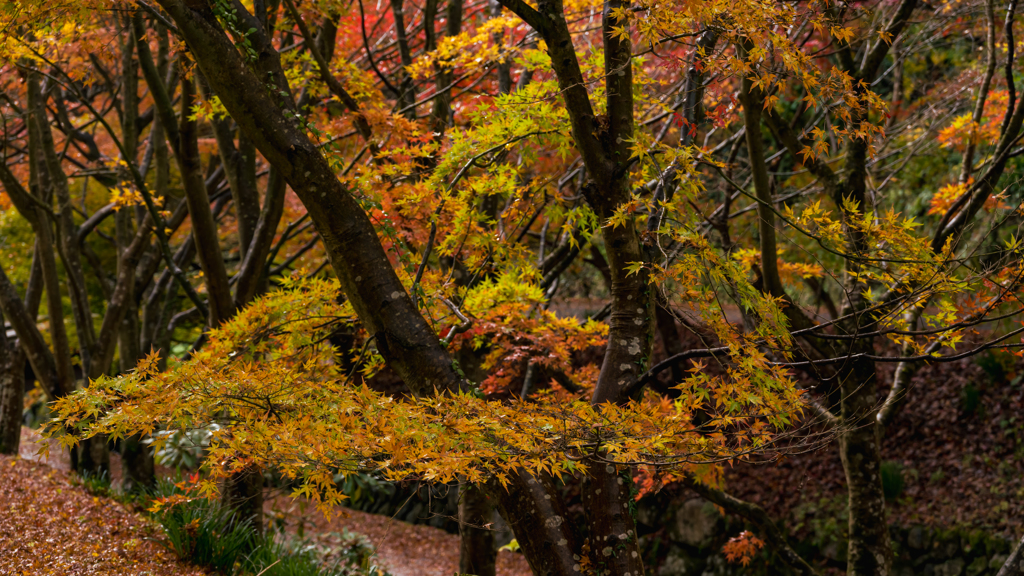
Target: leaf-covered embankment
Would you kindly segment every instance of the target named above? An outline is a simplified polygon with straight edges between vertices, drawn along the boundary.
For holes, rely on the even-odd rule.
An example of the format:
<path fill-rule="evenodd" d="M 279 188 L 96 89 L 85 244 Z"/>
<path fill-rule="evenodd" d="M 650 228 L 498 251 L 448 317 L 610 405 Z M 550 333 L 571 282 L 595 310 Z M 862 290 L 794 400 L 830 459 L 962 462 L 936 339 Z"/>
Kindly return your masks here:
<path fill-rule="evenodd" d="M 112 499 L 92 495 L 83 488 L 72 485 L 68 473 L 43 464 L 0 455 L 0 574 L 15 576 L 81 576 L 132 576 L 144 574 L 151 576 L 197 576 L 206 574 L 203 570 L 180 562 L 174 554 L 161 548 L 152 538 L 157 536 L 156 529 L 137 514 Z"/>

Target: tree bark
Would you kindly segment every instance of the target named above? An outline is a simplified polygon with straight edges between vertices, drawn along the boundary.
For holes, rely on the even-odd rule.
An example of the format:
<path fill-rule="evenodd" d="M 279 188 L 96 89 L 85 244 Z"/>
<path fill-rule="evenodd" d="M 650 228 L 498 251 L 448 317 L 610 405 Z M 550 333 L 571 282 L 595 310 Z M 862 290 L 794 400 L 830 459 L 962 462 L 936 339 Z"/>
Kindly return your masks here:
<path fill-rule="evenodd" d="M 233 129 L 229 118 L 213 120 L 214 130 L 219 154 L 231 191 L 238 231 L 238 238 L 240 254 L 244 258 L 249 249 L 260 214 L 259 196 L 254 179 L 248 176 L 255 170 L 255 152 L 243 135 L 238 147 L 235 146 Z"/>
<path fill-rule="evenodd" d="M 847 575 L 852 576 L 885 576 L 892 573 L 892 551 L 885 511 L 885 505 L 881 479 L 881 452 L 876 421 L 876 373 L 873 361 L 854 360 L 852 368 L 843 375 L 841 386 L 841 414 L 844 430 L 839 439 L 840 454 L 847 481 L 849 522 L 848 527 L 848 558 Z"/>
<path fill-rule="evenodd" d="M 236 275 L 235 302 L 236 307 L 243 307 L 266 290 L 267 280 L 264 271 L 272 246 L 276 230 L 282 217 L 286 190 L 286 183 L 279 170 L 271 167 L 263 206 L 255 227 L 251 244 Z"/>
<path fill-rule="evenodd" d="M 402 109 L 408 118 L 415 119 L 416 115 L 415 107 L 413 107 L 416 97 L 412 79 L 406 70 L 413 62 L 408 40 L 404 15 L 404 0 L 390 0 L 394 25 L 399 51 L 401 66 L 398 73 L 401 79 L 398 85 L 399 94 L 397 96 L 399 109 Z"/>
<path fill-rule="evenodd" d="M 467 484 L 461 487 L 459 497 L 460 552 L 459 574 L 471 574 L 475 576 L 495 576 L 497 551 L 496 553 L 493 530 L 489 527 L 494 509 L 494 503 L 483 490 L 475 486 Z"/>
<path fill-rule="evenodd" d="M 19 450 L 22 420 L 24 389 L 25 382 L 24 375 L 25 356 L 22 350 L 7 340 L 4 327 L 3 315 L 0 313 L 0 454 L 17 455 Z"/>
<path fill-rule="evenodd" d="M 220 248 L 217 228 L 210 206 L 210 200 L 202 173 L 197 138 L 197 121 L 189 119 L 195 95 L 191 82 L 182 75 L 181 107 L 180 124 L 178 132 L 179 138 L 176 153 L 186 195 L 198 257 L 206 281 L 209 304 L 209 326 L 216 327 L 235 314 L 227 273 Z"/>
<path fill-rule="evenodd" d="M 122 489 L 126 492 L 139 492 L 154 486 L 156 481 L 155 470 L 155 462 L 152 448 L 147 444 L 143 443 L 141 436 L 132 436 L 124 439 L 121 446 L 121 454 L 124 478 Z"/>
<path fill-rule="evenodd" d="M 665 350 L 666 357 L 670 358 L 684 352 L 680 338 L 676 318 L 668 307 L 669 303 L 660 297 L 655 309 L 657 326 L 657 330 Z M 674 364 L 671 368 L 671 377 L 670 386 L 675 386 L 681 383 L 685 376 L 684 370 L 680 364 Z"/>
<path fill-rule="evenodd" d="M 524 471 L 518 471 L 510 480 L 512 486 L 507 490 L 497 485 L 492 489 L 502 515 L 511 527 L 522 550 L 535 576 L 580 576 L 580 565 L 576 551 L 579 550 L 575 535 L 568 523 L 568 513 L 556 490 L 553 479 L 548 476 L 534 476 Z"/>
<path fill-rule="evenodd" d="M 624 4 L 619 0 L 606 0 L 602 15 L 607 115 L 597 117 L 590 100 L 561 2 L 557 0 L 540 0 L 536 9 L 519 0 L 501 0 L 502 4 L 532 26 L 545 41 L 569 118 L 573 137 L 591 181 L 584 189 L 585 198 L 602 220 L 609 218 L 618 206 L 629 199 L 628 162 L 634 127 L 631 42 L 629 38 L 618 38 L 613 30 L 619 25 L 612 14 Z M 648 284 L 645 269 L 629 274 L 629 266 L 646 261 L 635 220 L 630 219 L 619 225 L 602 227 L 602 235 L 607 252 L 612 281 L 612 302 L 608 343 L 597 384 L 591 399 L 592 404 L 628 402 L 625 392 L 645 370 L 650 358 L 655 327 L 653 290 Z M 637 544 L 634 521 L 628 510 L 630 496 L 616 467 L 597 460 L 590 462 L 590 477 L 583 483 L 583 495 L 591 528 L 592 562 L 618 575 L 637 575 L 645 573 Z"/>
<path fill-rule="evenodd" d="M 746 74 L 741 81 L 740 100 L 743 107 L 746 140 L 754 186 L 758 201 L 757 210 L 761 268 L 764 291 L 774 297 L 782 297 L 784 293 L 778 271 L 775 222 L 775 215 L 771 208 L 773 203 L 765 157 L 761 129 L 762 108 L 760 104 L 761 95 L 752 93 L 752 81 Z"/>
<path fill-rule="evenodd" d="M 57 226 L 57 249 L 63 265 L 76 332 L 79 342 L 79 353 L 83 372 L 88 373 L 90 367 L 95 334 L 77 237 L 78 229 L 74 222 L 67 178 L 62 168 L 55 146 L 46 109 L 46 94 L 30 92 L 31 113 L 36 119 L 39 143 L 38 148 L 42 156 L 39 167 L 41 185 L 51 190 L 58 203 Z M 46 192 L 43 196 L 50 197 L 51 193 Z M 61 91 L 57 90 L 58 98 Z"/>
<path fill-rule="evenodd" d="M 451 106 L 452 92 L 450 85 L 454 82 L 454 75 L 451 70 L 438 69 L 435 84 L 435 90 L 440 93 L 435 97 L 431 113 L 431 127 L 438 135 L 443 135 L 451 123 L 453 114 Z M 456 36 L 461 32 L 463 13 L 463 0 L 449 0 L 445 31 L 443 36 Z"/>
<path fill-rule="evenodd" d="M 847 575 L 852 576 L 885 576 L 891 573 L 892 551 L 886 520 L 881 478 L 880 426 L 876 424 L 876 370 L 873 361 L 855 360 L 838 375 L 838 405 L 842 426 L 839 449 L 847 481 L 849 521 L 849 545 Z M 859 215 L 845 210 L 848 199 L 866 211 L 867 143 L 862 139 L 852 139 L 846 150 L 846 178 L 842 181 L 826 163 L 812 158 L 803 159 L 803 163 L 817 178 L 842 214 L 846 236 L 846 250 L 853 255 L 865 251 L 863 236 L 847 223 Z M 839 325 L 840 332 L 855 336 L 862 330 L 857 312 L 868 307 L 857 279 L 861 262 L 847 258 L 843 290 L 848 297 L 838 315 L 854 318 Z M 1006 158 L 1001 154 L 1010 139 L 1014 139 L 1024 119 L 1024 102 L 1009 119 L 1014 135 L 1008 137 L 1004 131 L 996 150 L 995 160 L 973 189 L 982 202 L 989 196 L 1005 165 Z M 857 69 L 847 45 L 837 52 L 841 63 L 852 76 L 864 83 L 872 83 L 890 48 L 890 43 L 879 41 L 864 56 L 862 65 Z M 769 128 L 795 158 L 804 147 L 793 131 L 771 110 L 764 116 Z M 949 237 L 959 231 L 977 209 L 973 200 L 971 204 L 938 230 L 931 246 L 938 252 Z M 917 0 L 901 0 L 885 27 L 887 33 L 894 39 L 904 30 L 917 4 Z M 872 353 L 874 338 L 856 339 L 854 345 L 840 352 L 849 354 Z M 862 113 L 855 113 L 848 124 L 851 130 L 864 120 Z M 829 410 L 835 410 L 835 402 L 830 398 Z"/>
<path fill-rule="evenodd" d="M 226 479 L 222 487 L 222 503 L 235 512 L 237 521 L 248 521 L 253 529 L 258 534 L 263 534 L 263 473 L 258 469 L 247 469 L 235 473 Z"/>
<path fill-rule="evenodd" d="M 14 329 L 22 349 L 25 353 L 32 368 L 50 401 L 65 395 L 66 391 L 57 375 L 56 360 L 35 323 L 35 314 L 31 314 L 28 308 L 18 295 L 17 291 L 0 266 L 0 309 Z M 42 258 L 40 258 L 40 269 L 42 266 Z"/>
<path fill-rule="evenodd" d="M 645 573 L 639 547 L 638 538 L 630 506 L 633 497 L 630 491 L 632 480 L 629 467 L 593 462 L 588 476 L 584 481 L 582 495 L 590 526 L 591 558 L 598 572 L 619 575 L 641 576 Z"/>
<path fill-rule="evenodd" d="M 211 87 L 243 131 L 272 165 L 278 169 L 306 207 L 319 232 L 342 287 L 366 329 L 375 336 L 378 349 L 398 374 L 418 394 L 431 394 L 435 390 L 457 390 L 462 383 L 439 340 L 416 309 L 393 269 L 370 220 L 353 194 L 335 175 L 324 157 L 292 118 L 294 103 L 280 68 L 279 57 L 263 33 L 258 30 L 249 37 L 258 56 L 252 66 L 266 73 L 274 89 L 269 90 L 243 59 L 209 7 L 200 3 L 184 3 L 178 0 L 160 0 L 160 4 L 175 21 Z M 255 19 L 237 2 L 233 2 L 234 8 L 241 20 Z"/>
<path fill-rule="evenodd" d="M 0 453 L 19 454 L 25 380 L 26 349 L 40 346 L 39 342 L 28 347 L 21 345 L 20 336 L 18 341 L 8 341 L 5 328 L 0 333 L 0 385 Z M 42 294 L 41 256 L 37 245 L 33 248 L 34 253 L 24 298 L 20 301 L 5 275 L 0 275 L 0 327 L 5 327 L 4 311 L 7 305 L 18 303 L 11 307 L 21 313 L 20 323 L 24 324 L 37 316 Z M 41 336 L 32 322 L 30 332 L 41 340 Z M 12 321 L 16 334 L 27 332 L 23 326 L 20 331 Z M 49 352 L 42 343 L 42 352 Z"/>
<path fill-rule="evenodd" d="M 60 283 L 55 256 L 56 251 L 53 240 L 52 213 L 48 208 L 53 199 L 45 194 L 47 188 L 42 185 L 41 180 L 44 176 L 44 172 L 40 138 L 41 130 L 39 124 L 41 120 L 31 111 L 36 100 L 40 98 L 39 73 L 33 70 L 28 73 L 28 92 L 31 104 L 28 116 L 29 134 L 30 192 L 39 202 L 35 205 L 35 217 L 29 220 L 38 223 L 35 228 L 37 245 L 41 256 L 42 275 L 45 292 L 51 343 L 52 341 L 56 381 L 52 388 L 55 393 L 62 395 L 74 389 L 75 380 L 68 337 L 64 322 L 64 317 Z M 35 182 L 35 189 L 30 185 Z"/>

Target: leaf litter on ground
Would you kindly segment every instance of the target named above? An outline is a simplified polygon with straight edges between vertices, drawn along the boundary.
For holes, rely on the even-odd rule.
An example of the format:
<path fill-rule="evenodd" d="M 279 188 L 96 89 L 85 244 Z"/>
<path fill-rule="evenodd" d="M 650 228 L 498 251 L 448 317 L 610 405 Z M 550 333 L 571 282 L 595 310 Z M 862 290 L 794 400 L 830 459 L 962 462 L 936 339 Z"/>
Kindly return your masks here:
<path fill-rule="evenodd" d="M 0 456 L 0 574 L 7 576 L 144 576 L 197 576 L 207 574 L 203 570 L 181 562 L 173 553 L 162 548 L 156 541 L 159 536 L 159 527 L 136 512 L 114 500 L 90 494 L 85 488 L 73 485 L 70 474 L 44 464 L 7 456 Z"/>
<path fill-rule="evenodd" d="M 20 458 L 0 457 L 0 576 L 107 576 L 207 575 L 202 569 L 180 562 L 175 555 L 155 542 L 161 537 L 159 526 L 115 500 L 90 494 L 85 488 L 73 485 L 68 454 L 30 429 L 23 429 Z M 448 576 L 458 571 L 459 536 L 431 526 L 410 524 L 387 516 L 366 513 L 338 506 L 328 520 L 309 503 L 269 491 L 265 509 L 272 517 L 284 522 L 286 531 L 328 549 L 337 544 L 338 536 L 345 532 L 363 535 L 375 550 L 381 565 L 393 576 Z M 497 576 L 528 576 L 532 573 L 523 555 L 502 550 L 497 559 Z M 120 458 L 111 454 L 111 485 L 119 485 Z M 52 448 L 43 462 L 37 452 L 44 441 Z"/>

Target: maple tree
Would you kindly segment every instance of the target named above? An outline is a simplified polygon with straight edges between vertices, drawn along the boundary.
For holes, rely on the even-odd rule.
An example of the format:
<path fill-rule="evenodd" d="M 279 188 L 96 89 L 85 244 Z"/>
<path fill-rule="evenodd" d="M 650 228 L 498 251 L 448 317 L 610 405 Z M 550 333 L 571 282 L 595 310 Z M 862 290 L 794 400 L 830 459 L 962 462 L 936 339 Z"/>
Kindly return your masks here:
<path fill-rule="evenodd" d="M 122 4 L 100 0 L 63 5 L 21 2 L 3 8 L 5 162 L 0 171 L 10 228 L 28 237 L 0 273 L 0 306 L 18 341 L 3 342 L 5 415 L 20 404 L 19 369 L 28 361 L 58 416 L 50 430 L 69 444 L 90 439 L 79 465 L 103 467 L 105 438 L 119 439 L 146 469 L 140 435 L 218 425 L 198 489 L 209 496 L 225 478 L 237 505 L 256 506 L 263 469 L 274 468 L 327 508 L 342 498 L 333 479 L 338 472 L 476 485 L 496 501 L 536 573 L 645 573 L 632 517 L 633 477 L 674 479 L 759 526 L 764 540 L 800 573 L 814 573 L 761 509 L 722 492 L 720 466 L 735 459 L 774 455 L 793 428 L 810 420 L 837 439 L 849 489 L 849 574 L 889 574 L 892 560 L 880 475 L 879 436 L 907 401 L 909 380 L 921 364 L 1019 345 L 1020 281 L 1019 196 L 1003 176 L 1017 155 L 1024 110 L 1014 83 L 1013 1 L 1000 24 L 994 2 L 862 3 L 497 1 L 372 5 L 321 1 L 159 0 Z M 986 42 L 917 90 L 937 39 L 977 32 Z M 557 312 L 560 300 L 595 279 L 606 306 L 583 321 Z M 580 483 L 588 523 L 574 526 L 559 484 Z M 993 326 L 989 342 L 957 351 L 967 331 Z M 479 525 L 487 500 L 466 498 L 462 519 Z M 398 396 L 373 388 L 387 370 L 409 391 Z M 897 364 L 881 404 L 876 391 L 881 363 Z M 683 350 L 678 326 L 697 332 L 705 345 Z M 730 553 L 746 559 L 759 538 L 736 540 Z M 36 325 L 44 293 L 49 322 L 45 333 Z M 602 348 L 601 362 L 580 361 L 582 351 Z M 467 552 L 463 571 L 478 573 L 480 559 Z M 908 195 L 927 187 L 927 206 L 918 207 Z M 467 529 L 463 538 L 486 542 L 485 530 Z M 667 357 L 653 362 L 656 338 Z"/>

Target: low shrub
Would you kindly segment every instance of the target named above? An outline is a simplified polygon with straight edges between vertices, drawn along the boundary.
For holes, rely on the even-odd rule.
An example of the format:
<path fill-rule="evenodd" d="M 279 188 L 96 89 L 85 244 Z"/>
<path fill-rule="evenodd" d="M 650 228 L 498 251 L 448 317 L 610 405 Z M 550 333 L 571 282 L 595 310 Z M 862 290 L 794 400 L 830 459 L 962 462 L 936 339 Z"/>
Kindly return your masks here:
<path fill-rule="evenodd" d="M 109 497 L 113 495 L 111 480 L 107 472 L 102 472 L 98 473 L 87 471 L 83 471 L 72 476 L 71 481 L 73 485 L 81 486 L 93 495 Z"/>
<path fill-rule="evenodd" d="M 177 469 L 196 469 L 202 461 L 205 453 L 214 434 L 221 428 L 215 424 L 208 427 L 184 431 L 178 430 L 171 430 L 158 432 L 154 435 L 161 440 L 160 449 L 156 451 L 154 456 L 157 464 Z M 151 439 L 146 443 L 152 443 Z"/>
<path fill-rule="evenodd" d="M 233 512 L 222 507 L 219 503 L 202 498 L 167 506 L 154 515 L 163 528 L 166 539 L 165 545 L 181 558 L 198 565 L 212 568 L 224 574 L 232 574 L 238 561 L 247 553 L 259 545 L 259 539 L 248 521 L 239 521 Z"/>
<path fill-rule="evenodd" d="M 897 462 L 889 460 L 881 462 L 881 479 L 884 497 L 887 502 L 893 502 L 902 494 L 905 487 L 905 482 L 903 466 Z"/>
<path fill-rule="evenodd" d="M 332 533 L 328 535 L 336 537 L 338 544 L 323 551 L 323 558 L 336 567 L 337 573 L 342 576 L 390 576 L 390 574 L 376 564 L 377 560 L 375 550 L 365 536 L 349 532 L 346 530 L 340 533 Z"/>
<path fill-rule="evenodd" d="M 248 522 L 238 521 L 233 513 L 216 502 L 203 498 L 181 500 L 155 513 L 155 518 L 163 527 L 166 539 L 165 545 L 182 559 L 195 564 L 212 568 L 225 575 L 259 576 L 390 576 L 377 566 L 374 551 L 364 537 L 346 532 L 337 536 L 338 545 L 328 548 L 287 542 L 284 533 L 278 534 L 280 541 L 275 540 L 274 534 L 257 535 Z M 176 484 L 169 480 L 160 480 L 152 495 L 154 499 L 186 494 L 181 482 Z"/>
<path fill-rule="evenodd" d="M 312 549 L 293 550 L 284 544 L 271 541 L 266 541 L 246 557 L 242 569 L 243 573 L 259 574 L 265 576 L 333 576 L 333 572 L 322 569 L 320 560 Z"/>

